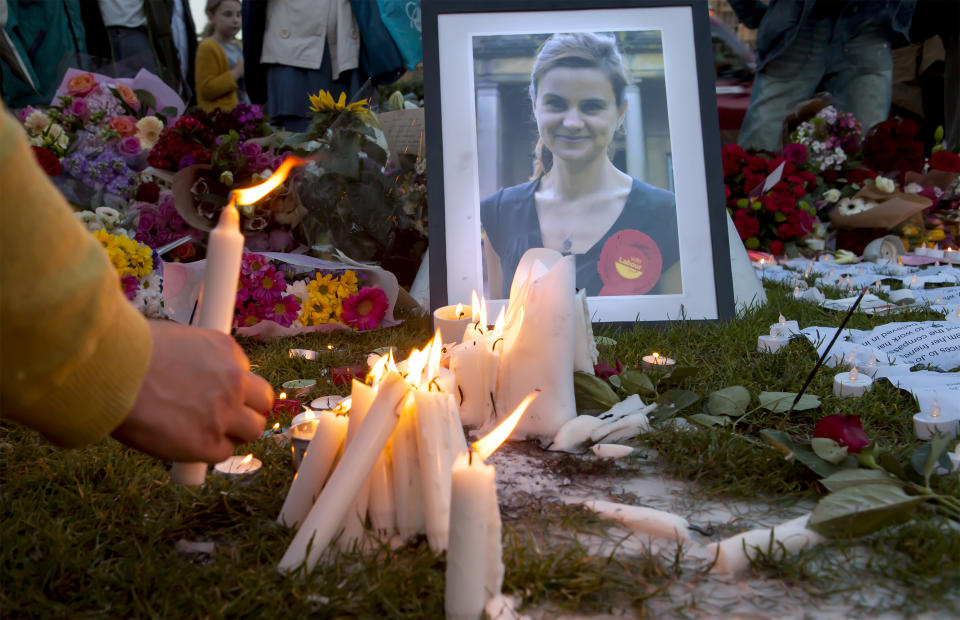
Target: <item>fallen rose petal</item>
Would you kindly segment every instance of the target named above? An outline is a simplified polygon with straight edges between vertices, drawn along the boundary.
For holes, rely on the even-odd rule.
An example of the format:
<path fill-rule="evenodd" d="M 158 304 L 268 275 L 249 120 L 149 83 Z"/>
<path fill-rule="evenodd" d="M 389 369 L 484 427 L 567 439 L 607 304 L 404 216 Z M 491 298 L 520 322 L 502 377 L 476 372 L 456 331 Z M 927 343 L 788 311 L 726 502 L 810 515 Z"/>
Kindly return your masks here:
<path fill-rule="evenodd" d="M 827 416 L 818 421 L 813 432 L 813 438 L 826 438 L 834 440 L 841 446 L 847 447 L 849 453 L 856 454 L 870 444 L 870 440 L 863 429 L 859 416 L 851 415 L 836 414 L 831 416 Z"/>

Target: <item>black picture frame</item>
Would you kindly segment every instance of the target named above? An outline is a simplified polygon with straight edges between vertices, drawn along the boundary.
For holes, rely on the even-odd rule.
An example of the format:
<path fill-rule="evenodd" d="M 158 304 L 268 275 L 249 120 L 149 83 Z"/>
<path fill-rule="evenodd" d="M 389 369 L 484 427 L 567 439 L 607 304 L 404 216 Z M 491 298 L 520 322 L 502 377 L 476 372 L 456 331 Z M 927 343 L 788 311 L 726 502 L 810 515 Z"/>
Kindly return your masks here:
<path fill-rule="evenodd" d="M 680 293 L 588 297 L 593 321 L 611 323 L 658 322 L 681 319 L 704 321 L 729 319 L 735 315 L 720 154 L 720 139 L 707 0 L 524 0 L 423 0 L 421 12 L 424 58 L 425 130 L 428 173 L 431 309 L 457 302 L 469 303 L 472 290 L 482 291 L 485 280 L 481 246 L 479 204 L 482 199 L 478 129 L 479 90 L 478 85 L 485 37 L 505 37 L 490 55 L 530 53 L 528 38 L 560 32 L 592 31 L 617 33 L 620 40 L 661 38 L 667 137 L 664 167 L 680 161 L 684 165 L 658 180 L 663 189 L 675 189 L 683 288 Z M 493 309 L 506 302 L 503 294 L 487 296 Z M 646 134 L 642 152 L 658 152 Z M 500 104 L 517 110 L 516 100 Z M 522 72 L 515 71 L 514 81 L 521 81 Z M 503 135 L 500 126 L 492 135 Z M 500 152 L 493 161 L 501 162 Z"/>

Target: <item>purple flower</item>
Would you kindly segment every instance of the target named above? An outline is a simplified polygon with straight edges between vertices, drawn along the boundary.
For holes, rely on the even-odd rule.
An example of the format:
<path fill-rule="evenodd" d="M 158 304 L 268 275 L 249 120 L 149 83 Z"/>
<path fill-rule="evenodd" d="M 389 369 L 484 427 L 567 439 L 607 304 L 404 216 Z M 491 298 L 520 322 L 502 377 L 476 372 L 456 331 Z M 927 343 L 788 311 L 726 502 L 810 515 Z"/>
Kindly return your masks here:
<path fill-rule="evenodd" d="M 271 167 L 273 163 L 273 158 L 261 153 L 252 158 L 251 159 L 251 163 L 247 165 L 254 171 L 262 171 Z"/>
<path fill-rule="evenodd" d="M 242 258 L 241 269 L 241 274 L 249 276 L 261 272 L 265 272 L 270 269 L 270 265 L 268 259 L 262 255 L 254 253 L 245 253 Z"/>
<path fill-rule="evenodd" d="M 178 163 L 178 169 L 183 169 L 196 164 L 196 159 L 193 153 L 187 153 L 181 157 Z"/>
<path fill-rule="evenodd" d="M 273 321 L 285 327 L 290 326 L 296 319 L 299 313 L 301 306 L 295 295 L 288 295 L 282 297 L 273 304 L 265 307 L 265 318 Z"/>
<path fill-rule="evenodd" d="M 130 137 L 122 138 L 119 144 L 119 151 L 124 155 L 132 157 L 140 154 L 141 150 L 140 142 L 138 138 L 131 135 Z"/>
<path fill-rule="evenodd" d="M 81 119 L 85 119 L 88 115 L 89 111 L 86 101 L 82 98 L 75 98 L 70 105 L 70 112 Z"/>
<path fill-rule="evenodd" d="M 286 285 L 284 273 L 271 265 L 266 271 L 257 272 L 251 279 L 251 295 L 256 301 L 265 305 L 271 304 L 280 299 L 286 289 Z"/>
<path fill-rule="evenodd" d="M 286 252 L 292 249 L 294 245 L 294 239 L 292 234 L 288 231 L 284 229 L 274 229 L 269 234 L 269 245 L 272 251 L 282 252 Z"/>
<path fill-rule="evenodd" d="M 125 296 L 131 301 L 135 298 L 136 294 L 139 289 L 139 281 L 135 276 L 127 275 L 122 278 L 121 281 Z"/>
<path fill-rule="evenodd" d="M 262 149 L 260 145 L 254 142 L 245 142 L 240 146 L 240 150 L 243 155 L 247 157 L 255 157 L 261 153 Z"/>

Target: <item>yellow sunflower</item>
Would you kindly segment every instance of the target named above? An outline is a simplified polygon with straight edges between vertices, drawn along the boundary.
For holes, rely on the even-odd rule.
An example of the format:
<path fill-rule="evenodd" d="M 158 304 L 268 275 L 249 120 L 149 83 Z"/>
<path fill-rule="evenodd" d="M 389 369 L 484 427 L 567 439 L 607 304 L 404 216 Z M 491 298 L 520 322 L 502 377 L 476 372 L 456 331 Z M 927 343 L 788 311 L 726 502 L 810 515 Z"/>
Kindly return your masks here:
<path fill-rule="evenodd" d="M 311 111 L 318 113 L 327 112 L 334 112 L 346 110 L 360 114 L 365 114 L 369 112 L 368 104 L 370 100 L 366 99 L 347 104 L 346 93 L 343 91 L 335 102 L 330 92 L 321 89 L 316 95 L 307 94 L 311 105 Z"/>

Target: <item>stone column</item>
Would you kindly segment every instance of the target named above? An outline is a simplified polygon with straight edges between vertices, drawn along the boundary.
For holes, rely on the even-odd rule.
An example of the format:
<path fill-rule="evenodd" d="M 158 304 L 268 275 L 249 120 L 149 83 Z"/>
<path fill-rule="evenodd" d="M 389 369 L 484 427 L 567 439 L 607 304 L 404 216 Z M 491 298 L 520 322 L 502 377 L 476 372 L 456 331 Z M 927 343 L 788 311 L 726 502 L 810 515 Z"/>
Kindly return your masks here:
<path fill-rule="evenodd" d="M 627 86 L 625 90 L 625 100 L 627 104 L 627 110 L 624 123 L 627 171 L 628 174 L 641 181 L 646 181 L 646 166 L 645 139 L 640 91 L 640 79 Z"/>
<path fill-rule="evenodd" d="M 500 98 L 499 84 L 493 82 L 479 82 L 476 86 L 477 134 L 478 157 L 479 193 L 481 199 L 497 190 L 500 185 L 500 162 L 501 158 L 500 145 L 501 141 Z"/>

